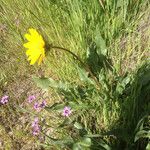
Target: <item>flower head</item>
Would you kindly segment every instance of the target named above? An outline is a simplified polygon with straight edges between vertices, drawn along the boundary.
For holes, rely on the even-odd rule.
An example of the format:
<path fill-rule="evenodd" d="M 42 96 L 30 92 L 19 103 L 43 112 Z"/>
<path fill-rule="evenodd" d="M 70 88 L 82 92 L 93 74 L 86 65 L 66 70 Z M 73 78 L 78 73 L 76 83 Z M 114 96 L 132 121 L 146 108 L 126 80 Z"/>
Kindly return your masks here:
<path fill-rule="evenodd" d="M 28 97 L 28 102 L 31 103 L 33 103 L 31 102 L 37 98 L 33 95 L 32 95 Z"/>
<path fill-rule="evenodd" d="M 45 100 L 44 99 L 40 105 L 41 108 L 44 108 L 46 105 L 47 104 Z"/>
<path fill-rule="evenodd" d="M 38 124 L 39 120 L 37 116 L 35 119 L 34 117 L 34 121 L 32 123 L 32 127 L 33 127 Z"/>
<path fill-rule="evenodd" d="M 45 57 L 45 48 L 44 50 L 45 43 L 42 36 L 38 33 L 36 29 L 31 28 L 30 30 L 29 28 L 29 33 L 31 34 L 25 34 L 25 37 L 28 41 L 28 43 L 26 43 L 23 45 L 26 49 L 27 48 L 26 54 L 31 65 L 35 64 L 37 61 L 39 66 L 40 65 L 42 61 Z"/>
<path fill-rule="evenodd" d="M 71 113 L 72 112 L 70 107 L 66 107 L 68 106 L 64 107 L 62 115 L 66 117 L 68 117 Z"/>
<path fill-rule="evenodd" d="M 32 131 L 33 135 L 39 135 L 40 131 L 40 127 L 38 123 L 39 123 L 38 120 L 37 116 L 32 123 L 33 133 Z"/>
<path fill-rule="evenodd" d="M 35 135 L 39 135 L 40 131 L 40 129 L 39 125 L 36 125 L 35 127 L 34 125 L 33 132 L 32 131 L 33 135 L 37 136 Z"/>
<path fill-rule="evenodd" d="M 8 98 L 10 98 L 6 95 L 4 96 L 3 96 L 0 102 L 3 104 L 6 104 L 8 102 Z"/>
<path fill-rule="evenodd" d="M 34 108 L 36 111 L 40 111 L 41 109 L 40 104 L 37 102 L 34 103 Z"/>

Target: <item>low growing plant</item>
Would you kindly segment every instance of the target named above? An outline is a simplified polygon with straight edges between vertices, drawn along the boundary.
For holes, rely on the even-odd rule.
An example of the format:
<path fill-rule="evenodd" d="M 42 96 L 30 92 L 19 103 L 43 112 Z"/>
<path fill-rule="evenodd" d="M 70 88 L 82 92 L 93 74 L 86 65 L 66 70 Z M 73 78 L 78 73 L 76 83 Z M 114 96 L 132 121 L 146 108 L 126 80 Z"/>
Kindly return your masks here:
<path fill-rule="evenodd" d="M 111 61 L 107 54 L 107 49 L 105 41 L 100 35 L 96 35 L 95 40 L 91 42 L 87 52 L 87 57 L 84 61 L 72 51 L 65 48 L 46 43 L 40 34 L 34 29 L 30 29 L 30 34 L 25 35 L 28 41 L 24 46 L 29 49 L 25 52 L 31 64 L 35 64 L 37 60 L 39 65 L 51 51 L 53 48 L 57 51 L 63 51 L 63 53 L 67 53 L 69 57 L 75 58 L 76 62 L 74 66 L 77 70 L 80 82 L 78 83 L 71 83 L 67 81 L 57 80 L 44 76 L 40 77 L 34 77 L 33 79 L 37 86 L 47 91 L 51 89 L 58 94 L 61 100 L 50 106 L 44 103 L 44 107 L 46 111 L 59 117 L 58 122 L 55 121 L 55 127 L 53 127 L 53 131 L 58 133 L 54 135 L 47 132 L 47 128 L 51 125 L 45 122 L 39 123 L 39 119 L 36 117 L 32 125 L 33 129 L 33 134 L 36 135 L 43 134 L 45 138 L 44 146 L 59 149 L 63 148 L 76 150 L 91 149 L 95 150 L 98 149 L 126 149 L 124 148 L 133 149 L 137 145 L 133 143 L 137 141 L 138 132 L 135 136 L 134 130 L 140 118 L 139 113 L 143 109 L 143 116 L 147 112 L 149 95 L 147 91 L 149 90 L 149 80 L 147 77 L 149 69 L 147 63 L 142 71 L 147 73 L 142 75 L 140 70 L 135 74 L 130 74 L 127 72 L 123 75 L 118 75 L 117 72 L 111 63 Z M 138 108 L 138 104 L 142 104 L 140 96 L 142 94 L 142 90 L 147 90 L 145 93 L 145 107 Z M 41 110 L 41 104 L 36 104 L 36 110 Z M 141 82 L 143 75 L 146 76 L 144 82 Z M 148 134 L 145 138 L 149 138 Z"/>

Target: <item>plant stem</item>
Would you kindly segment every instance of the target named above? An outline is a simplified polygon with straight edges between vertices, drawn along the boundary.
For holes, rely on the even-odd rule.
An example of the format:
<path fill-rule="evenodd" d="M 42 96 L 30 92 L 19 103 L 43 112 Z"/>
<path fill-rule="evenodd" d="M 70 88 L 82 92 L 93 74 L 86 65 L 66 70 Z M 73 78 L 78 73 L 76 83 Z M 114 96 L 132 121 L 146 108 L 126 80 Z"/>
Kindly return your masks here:
<path fill-rule="evenodd" d="M 77 59 L 84 67 L 86 71 L 90 74 L 91 78 L 93 78 L 93 79 L 96 83 L 98 86 L 99 87 L 100 87 L 100 83 L 99 82 L 95 76 L 92 72 L 88 65 L 83 62 L 80 57 L 75 54 L 69 50 L 65 48 L 57 46 L 50 46 L 50 48 L 61 50 L 65 51 L 69 53 Z"/>

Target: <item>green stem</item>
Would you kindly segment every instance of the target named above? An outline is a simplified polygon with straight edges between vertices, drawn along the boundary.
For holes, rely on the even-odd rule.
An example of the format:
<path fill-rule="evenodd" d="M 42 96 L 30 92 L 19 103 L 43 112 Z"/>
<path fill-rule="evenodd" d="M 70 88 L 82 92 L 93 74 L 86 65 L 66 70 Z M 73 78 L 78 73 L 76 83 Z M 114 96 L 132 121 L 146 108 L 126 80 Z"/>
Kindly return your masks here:
<path fill-rule="evenodd" d="M 99 82 L 95 76 L 92 72 L 88 65 L 83 62 L 80 57 L 75 54 L 69 50 L 65 48 L 57 46 L 50 46 L 50 48 L 61 50 L 65 51 L 69 53 L 77 59 L 84 67 L 86 71 L 90 74 L 91 78 L 93 78 L 93 79 L 96 83 L 98 86 L 99 87 L 100 87 L 100 83 Z"/>

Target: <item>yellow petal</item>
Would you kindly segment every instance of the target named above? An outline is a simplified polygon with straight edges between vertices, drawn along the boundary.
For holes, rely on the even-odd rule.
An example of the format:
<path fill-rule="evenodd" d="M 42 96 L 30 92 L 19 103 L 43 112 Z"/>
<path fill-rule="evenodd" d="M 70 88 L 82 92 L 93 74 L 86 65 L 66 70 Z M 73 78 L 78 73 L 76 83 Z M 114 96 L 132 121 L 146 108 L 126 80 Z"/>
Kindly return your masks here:
<path fill-rule="evenodd" d="M 36 29 L 31 28 L 30 27 L 29 32 L 31 35 L 32 36 L 38 36 L 39 35 L 37 31 L 36 30 Z"/>
<path fill-rule="evenodd" d="M 32 39 L 31 35 L 27 34 L 25 34 L 25 38 L 29 41 L 33 40 Z"/>
<path fill-rule="evenodd" d="M 25 47 L 26 48 L 30 48 L 30 43 L 29 42 L 22 45 Z"/>
<path fill-rule="evenodd" d="M 30 65 L 32 65 L 36 63 L 37 59 L 33 58 L 35 59 L 33 59 L 30 61 Z"/>
<path fill-rule="evenodd" d="M 45 48 L 44 50 L 45 43 L 42 36 L 34 29 L 32 28 L 29 29 L 29 34 L 25 34 L 25 38 L 30 42 L 28 42 L 23 45 L 26 49 L 27 47 L 26 54 L 28 58 L 28 62 L 29 60 L 31 65 L 35 64 L 35 62 L 38 62 L 38 65 L 40 65 L 45 56 Z"/>
<path fill-rule="evenodd" d="M 35 63 L 38 59 L 40 57 L 36 56 L 31 56 L 30 58 L 31 62 L 30 60 L 30 65 L 36 64 Z"/>
<path fill-rule="evenodd" d="M 29 48 L 26 52 L 27 57 L 28 56 L 31 55 L 32 50 L 30 49 Z"/>

